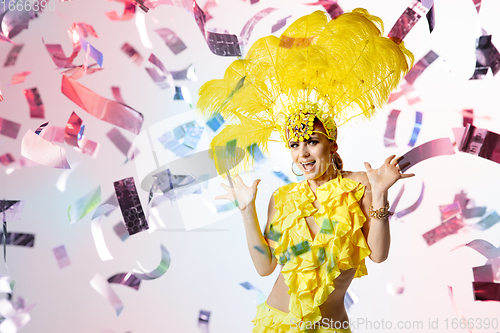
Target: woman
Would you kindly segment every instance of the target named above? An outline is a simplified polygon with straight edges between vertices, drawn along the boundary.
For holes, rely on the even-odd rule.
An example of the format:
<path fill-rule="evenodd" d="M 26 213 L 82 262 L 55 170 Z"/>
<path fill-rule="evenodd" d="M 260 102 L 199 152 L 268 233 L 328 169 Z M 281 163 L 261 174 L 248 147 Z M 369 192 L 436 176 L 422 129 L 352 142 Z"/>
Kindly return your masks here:
<path fill-rule="evenodd" d="M 380 168 L 374 169 L 365 162 L 366 172 L 342 172 L 342 161 L 337 153 L 337 127 L 356 116 L 371 117 L 382 106 L 412 65 L 414 57 L 404 46 L 382 36 L 383 22 L 361 8 L 329 21 L 323 12 L 318 11 L 297 20 L 278 38 L 269 35 L 255 42 L 244 59 L 234 61 L 226 71 L 224 79 L 210 81 L 201 86 L 198 107 L 205 115 L 221 114 L 229 123 L 210 143 L 218 173 L 227 175 L 230 185 L 221 184 L 228 192 L 215 198 L 236 201 L 243 217 L 249 250 L 256 269 L 261 276 L 270 275 L 280 263 L 281 272 L 267 301 L 259 306 L 253 331 L 257 333 L 286 332 L 350 332 L 347 315 L 343 305 L 344 295 L 352 279 L 366 275 L 365 257 L 369 256 L 375 262 L 383 262 L 387 257 L 390 243 L 388 189 L 399 179 L 414 176 L 401 174 L 398 164 L 402 159 L 391 155 Z M 261 234 L 255 207 L 258 179 L 250 187 L 246 187 L 239 176 L 233 180 L 228 173 L 236 173 L 242 168 L 249 171 L 252 162 L 251 155 L 255 144 L 266 152 L 272 131 L 277 131 L 291 154 L 293 162 L 303 173 L 306 180 L 281 186 L 270 199 L 265 235 Z M 226 147 L 231 153 L 224 156 L 217 152 L 217 147 Z"/>

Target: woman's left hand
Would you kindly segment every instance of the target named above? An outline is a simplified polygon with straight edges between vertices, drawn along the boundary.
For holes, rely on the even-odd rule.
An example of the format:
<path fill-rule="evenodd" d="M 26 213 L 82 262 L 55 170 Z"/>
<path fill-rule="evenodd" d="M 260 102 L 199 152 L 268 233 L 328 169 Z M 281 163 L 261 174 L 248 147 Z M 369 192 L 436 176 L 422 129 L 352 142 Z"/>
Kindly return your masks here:
<path fill-rule="evenodd" d="M 405 174 L 401 173 L 399 163 L 403 159 L 403 155 L 395 159 L 396 155 L 392 155 L 386 159 L 384 163 L 380 168 L 376 169 L 372 169 L 370 164 L 366 162 L 364 163 L 369 181 L 371 185 L 372 191 L 376 191 L 382 193 L 388 190 L 397 180 L 412 177 L 416 175 L 412 173 L 410 174 Z M 408 162 L 401 165 L 401 169 L 403 169 L 411 163 Z"/>

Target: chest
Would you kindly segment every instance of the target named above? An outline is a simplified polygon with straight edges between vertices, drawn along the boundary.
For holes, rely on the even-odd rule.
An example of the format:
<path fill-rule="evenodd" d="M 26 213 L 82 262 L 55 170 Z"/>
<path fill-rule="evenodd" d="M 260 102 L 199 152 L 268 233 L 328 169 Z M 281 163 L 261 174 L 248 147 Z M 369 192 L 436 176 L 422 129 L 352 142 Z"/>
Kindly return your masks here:
<path fill-rule="evenodd" d="M 317 223 L 314 218 L 314 215 L 310 215 L 312 216 L 305 217 L 305 220 L 310 233 L 312 238 L 314 239 L 316 235 L 320 230 L 321 229 L 319 225 Z M 313 203 L 313 206 L 317 209 L 319 210 L 321 208 L 321 204 L 317 201 L 319 200 L 315 200 Z"/>

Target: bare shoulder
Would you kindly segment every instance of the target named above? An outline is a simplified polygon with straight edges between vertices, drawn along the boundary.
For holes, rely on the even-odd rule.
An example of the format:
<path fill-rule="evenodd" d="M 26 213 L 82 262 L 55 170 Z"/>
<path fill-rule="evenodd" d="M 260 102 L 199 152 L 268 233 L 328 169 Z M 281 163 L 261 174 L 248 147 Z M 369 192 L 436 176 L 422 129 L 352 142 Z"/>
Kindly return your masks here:
<path fill-rule="evenodd" d="M 342 176 L 343 178 L 347 178 L 353 180 L 362 184 L 365 186 L 369 186 L 369 180 L 365 171 L 349 171 L 343 170 L 342 172 Z"/>

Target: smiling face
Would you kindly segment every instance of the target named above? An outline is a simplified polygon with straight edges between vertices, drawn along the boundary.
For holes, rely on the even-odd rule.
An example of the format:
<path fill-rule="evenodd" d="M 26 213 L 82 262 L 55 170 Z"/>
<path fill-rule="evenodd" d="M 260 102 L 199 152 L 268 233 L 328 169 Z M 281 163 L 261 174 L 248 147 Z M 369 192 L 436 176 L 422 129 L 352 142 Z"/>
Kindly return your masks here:
<path fill-rule="evenodd" d="M 289 144 L 293 161 L 301 170 L 307 180 L 315 179 L 324 175 L 325 173 L 331 165 L 331 158 L 338 148 L 336 142 L 328 139 L 324 133 L 326 132 L 322 124 L 319 120 L 315 119 L 313 128 L 313 132 L 308 140 L 302 141 L 289 141 Z"/>

